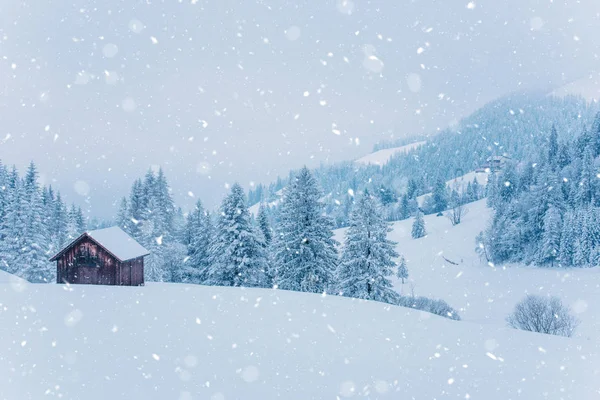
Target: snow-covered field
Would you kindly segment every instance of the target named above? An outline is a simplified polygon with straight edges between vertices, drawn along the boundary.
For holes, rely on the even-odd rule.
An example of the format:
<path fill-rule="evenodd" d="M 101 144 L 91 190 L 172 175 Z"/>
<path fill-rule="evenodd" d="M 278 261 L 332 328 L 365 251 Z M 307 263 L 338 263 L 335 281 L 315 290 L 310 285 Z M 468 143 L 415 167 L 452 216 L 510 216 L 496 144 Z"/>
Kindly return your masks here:
<path fill-rule="evenodd" d="M 490 324 L 482 324 L 471 321 L 457 322 L 417 311 L 343 298 L 268 290 L 248 290 L 168 284 L 150 284 L 145 287 L 126 287 L 39 285 L 16 286 L 0 283 L 0 337 L 4 344 L 0 359 L 0 397 L 4 399 L 54 398 L 73 399 L 332 399 L 340 398 L 492 399 L 589 399 L 597 385 L 594 380 L 597 364 L 589 342 L 521 332 Z"/>
<path fill-rule="evenodd" d="M 416 240 L 410 238 L 411 220 L 395 223 L 391 236 L 407 259 L 415 294 L 443 298 L 460 311 L 463 321 L 453 321 L 415 310 L 344 298 L 271 290 L 210 287 L 178 284 L 148 284 L 144 287 L 75 286 L 30 284 L 0 273 L 0 339 L 4 345 L 0 355 L 0 399 L 213 399 L 324 399 L 351 398 L 388 399 L 598 399 L 600 371 L 598 364 L 598 310 L 600 271 L 521 268 L 493 268 L 478 260 L 473 250 L 475 234 L 485 226 L 489 213 L 484 200 L 469 205 L 470 211 L 461 225 L 454 227 L 443 217 L 425 216 L 429 236 Z M 576 310 L 582 322 L 576 336 L 570 339 L 507 329 L 503 319 L 525 292 L 558 294 Z M 406 293 L 410 284 L 396 286 Z M 335 232 L 340 239 L 343 229 Z"/>
<path fill-rule="evenodd" d="M 380 150 L 367 155 L 354 161 L 360 164 L 366 164 L 383 165 L 387 163 L 393 156 L 399 153 L 405 153 L 410 151 L 426 143 L 425 141 L 421 141 L 413 143 L 404 146 Z"/>

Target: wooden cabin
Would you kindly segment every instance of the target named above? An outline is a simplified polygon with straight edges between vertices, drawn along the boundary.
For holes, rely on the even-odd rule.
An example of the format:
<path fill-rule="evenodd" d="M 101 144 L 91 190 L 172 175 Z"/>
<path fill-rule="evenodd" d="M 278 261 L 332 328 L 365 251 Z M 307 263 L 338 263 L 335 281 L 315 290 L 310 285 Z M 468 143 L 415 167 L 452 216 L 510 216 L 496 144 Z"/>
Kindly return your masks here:
<path fill-rule="evenodd" d="M 139 286 L 144 284 L 144 257 L 150 253 L 120 228 L 116 227 L 111 227 L 83 233 L 49 260 L 57 262 L 57 283 L 110 285 Z"/>

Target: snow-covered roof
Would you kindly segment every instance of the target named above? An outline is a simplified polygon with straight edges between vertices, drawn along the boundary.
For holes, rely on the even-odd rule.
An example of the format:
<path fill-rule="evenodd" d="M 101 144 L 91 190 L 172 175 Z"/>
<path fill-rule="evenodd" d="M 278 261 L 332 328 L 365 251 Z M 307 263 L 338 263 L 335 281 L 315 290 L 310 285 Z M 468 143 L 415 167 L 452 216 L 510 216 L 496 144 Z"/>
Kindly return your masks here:
<path fill-rule="evenodd" d="M 125 261 L 144 256 L 149 254 L 149 251 L 146 249 L 117 226 L 106 228 L 87 232 L 87 235 L 115 256 L 121 261 Z"/>
<path fill-rule="evenodd" d="M 122 262 L 148 255 L 150 252 L 117 226 L 101 229 L 87 232 L 83 234 L 68 245 L 50 260 L 53 261 L 60 257 L 64 252 L 85 236 L 89 237 Z"/>

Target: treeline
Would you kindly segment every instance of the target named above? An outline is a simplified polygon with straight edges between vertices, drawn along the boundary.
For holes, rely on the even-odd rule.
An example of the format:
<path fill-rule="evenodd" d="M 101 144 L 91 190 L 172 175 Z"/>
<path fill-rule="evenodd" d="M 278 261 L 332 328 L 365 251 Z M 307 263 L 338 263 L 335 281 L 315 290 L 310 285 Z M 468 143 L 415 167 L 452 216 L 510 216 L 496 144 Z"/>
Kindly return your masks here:
<path fill-rule="evenodd" d="M 32 282 L 55 282 L 55 265 L 47 260 L 65 245 L 86 230 L 86 220 L 81 209 L 74 205 L 68 206 L 63 201 L 59 192 L 55 192 L 51 186 L 39 187 L 38 174 L 35 164 L 31 162 L 24 177 L 20 176 L 15 166 L 10 170 L 0 162 L 0 269 L 22 277 Z"/>
<path fill-rule="evenodd" d="M 538 148 L 547 140 L 546 136 L 555 120 L 558 133 L 566 140 L 582 130 L 583 126 L 590 125 L 598 108 L 598 104 L 588 104 L 584 99 L 576 97 L 557 98 L 533 94 L 516 94 L 493 101 L 463 120 L 457 125 L 427 139 L 427 143 L 405 154 L 398 154 L 383 166 L 370 165 L 366 166 L 348 162 L 320 166 L 311 171 L 325 194 L 323 200 L 326 211 L 333 218 L 336 227 L 348 226 L 352 197 L 348 191 L 357 193 L 366 190 L 377 196 L 382 203 L 385 218 L 389 221 L 404 219 L 406 215 L 400 206 L 404 195 L 415 189 L 415 197 L 431 193 L 439 182 L 445 182 L 481 167 L 489 156 L 508 154 L 513 159 L 522 160 L 537 152 Z M 295 173 L 281 179 L 269 185 L 258 185 L 249 193 L 250 205 L 262 201 L 269 203 L 279 198 L 280 191 Z"/>
<path fill-rule="evenodd" d="M 185 216 L 173 203 L 162 169 L 156 174 L 149 172 L 144 179 L 134 182 L 129 198 L 122 201 L 117 220 L 118 225 L 151 251 L 146 263 L 146 280 L 180 282 L 219 286 L 271 288 L 316 293 L 329 293 L 408 306 L 441 313 L 444 317 L 458 319 L 458 314 L 445 303 L 421 298 L 402 298 L 393 288 L 393 276 L 403 280 L 408 278 L 408 268 L 403 257 L 396 265 L 395 243 L 387 239 L 390 226 L 383 216 L 378 199 L 367 192 L 359 196 L 352 208 L 351 221 L 341 252 L 337 252 L 339 245 L 333 238 L 333 220 L 326 215 L 321 192 L 317 182 L 307 168 L 302 168 L 284 191 L 277 221 L 268 216 L 267 207 L 261 206 L 255 219 L 248 211 L 246 194 L 240 185 L 234 184 L 214 215 L 210 215 L 199 200 L 193 210 Z"/>
<path fill-rule="evenodd" d="M 530 155 L 520 164 L 510 163 L 498 178 L 489 184 L 489 204 L 494 210 L 493 219 L 488 229 L 478 237 L 477 250 L 492 263 L 523 262 L 529 264 L 568 267 L 600 266 L 600 188 L 598 162 L 600 151 L 600 112 L 595 119 L 591 130 L 586 129 L 573 141 L 560 141 L 557 129 L 553 128 L 537 154 Z"/>

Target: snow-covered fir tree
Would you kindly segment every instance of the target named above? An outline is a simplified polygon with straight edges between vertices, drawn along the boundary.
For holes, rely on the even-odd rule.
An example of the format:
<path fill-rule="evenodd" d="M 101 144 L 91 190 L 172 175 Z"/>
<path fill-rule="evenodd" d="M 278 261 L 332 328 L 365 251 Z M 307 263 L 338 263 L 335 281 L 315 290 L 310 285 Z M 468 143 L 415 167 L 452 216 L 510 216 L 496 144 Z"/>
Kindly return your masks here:
<path fill-rule="evenodd" d="M 397 267 L 397 278 L 401 280 L 402 284 L 404 284 L 406 279 L 408 279 L 409 275 L 409 273 L 406 260 L 404 256 L 401 256 Z"/>
<path fill-rule="evenodd" d="M 0 242 L 0 266 L 10 273 L 17 274 L 22 271 L 23 265 L 20 258 L 20 252 L 24 245 L 24 237 L 26 230 L 26 216 L 23 209 L 24 201 L 23 184 L 17 172 L 16 168 L 13 168 L 7 179 L 6 188 L 6 202 L 3 219 L 0 222 L 0 235 L 2 239 Z"/>
<path fill-rule="evenodd" d="M 446 210 L 448 206 L 448 191 L 445 183 L 442 179 L 438 179 L 435 184 L 433 191 L 432 198 L 433 204 L 433 208 L 430 212 L 436 213 L 440 213 Z"/>
<path fill-rule="evenodd" d="M 413 239 L 417 239 L 425 236 L 426 235 L 426 231 L 424 218 L 423 213 L 419 210 L 418 210 L 415 216 L 412 226 L 411 235 Z"/>
<path fill-rule="evenodd" d="M 350 225 L 346 233 L 342 255 L 337 274 L 337 291 L 344 296 L 363 299 L 394 303 L 398 295 L 393 289 L 391 279 L 395 263 L 393 259 L 398 256 L 394 248 L 396 243 L 389 240 L 386 235 L 392 230 L 390 226 L 383 217 L 381 208 L 378 202 L 367 192 L 362 195 L 356 203 L 350 217 Z"/>
<path fill-rule="evenodd" d="M 274 266 L 276 270 L 274 280 L 281 289 L 320 293 L 325 291 L 332 283 L 338 261 L 336 246 L 337 242 L 333 239 L 332 220 L 323 214 L 324 207 L 320 199 L 322 195 L 317 183 L 307 167 L 303 167 L 292 180 L 290 185 L 285 189 L 279 217 L 279 221 L 276 231 Z"/>
<path fill-rule="evenodd" d="M 189 257 L 186 263 L 184 281 L 192 283 L 203 283 L 207 278 L 207 270 L 209 265 L 210 249 L 213 233 L 212 221 L 210 215 L 204 208 L 201 201 L 198 200 L 194 209 L 187 215 L 185 240 L 187 247 L 187 256 Z"/>
<path fill-rule="evenodd" d="M 541 264 L 549 264 L 553 267 L 555 262 L 559 257 L 560 245 L 560 239 L 562 224 L 562 218 L 558 209 L 554 206 L 550 206 L 546 212 L 543 223 L 543 230 L 541 248 L 538 257 L 538 262 Z"/>
<path fill-rule="evenodd" d="M 251 220 L 245 201 L 246 196 L 240 185 L 236 183 L 232 186 L 231 193 L 223 200 L 215 229 L 214 238 L 210 248 L 210 254 L 207 278 L 204 283 L 210 285 L 225 286 L 268 287 L 270 284 L 267 273 L 269 268 L 265 247 L 260 234 L 256 232 Z"/>
<path fill-rule="evenodd" d="M 29 166 L 23 184 L 23 194 L 22 201 L 26 222 L 22 245 L 18 255 L 22 268 L 21 275 L 30 282 L 49 282 L 54 280 L 55 272 L 55 268 L 48 260 L 49 233 L 46 226 L 43 222 L 44 214 L 42 207 L 41 194 L 38 182 L 38 174 L 36 166 L 32 162 Z"/>
<path fill-rule="evenodd" d="M 132 223 L 130 213 L 129 204 L 126 197 L 122 197 L 121 201 L 115 222 L 118 227 L 127 233 L 131 235 L 133 234 L 131 227 Z"/>
<path fill-rule="evenodd" d="M 270 246 L 273 238 L 273 234 L 270 222 L 269 221 L 269 217 L 267 213 L 266 207 L 264 203 L 260 203 L 259 210 L 258 209 L 257 219 L 258 225 L 263 236 L 264 241 L 266 246 Z"/>

